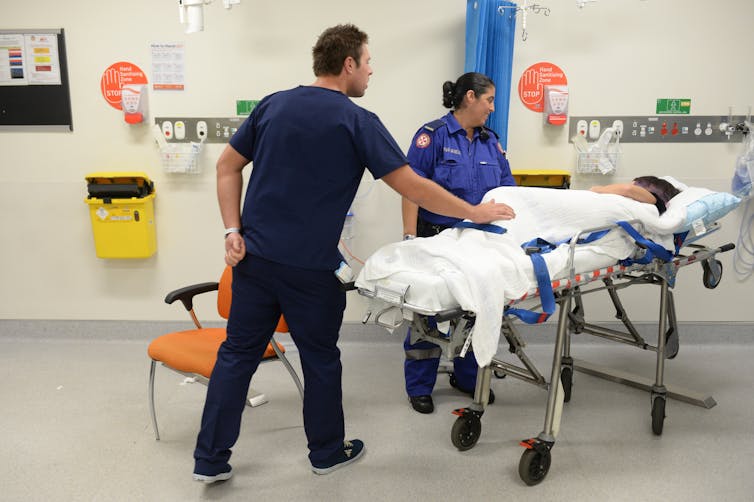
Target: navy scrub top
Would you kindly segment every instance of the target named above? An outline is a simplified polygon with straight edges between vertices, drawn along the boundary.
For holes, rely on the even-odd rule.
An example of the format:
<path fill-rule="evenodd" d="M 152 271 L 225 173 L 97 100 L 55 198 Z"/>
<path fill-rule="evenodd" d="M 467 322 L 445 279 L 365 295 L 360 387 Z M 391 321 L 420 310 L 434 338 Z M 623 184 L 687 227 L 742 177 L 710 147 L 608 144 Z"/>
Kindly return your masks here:
<path fill-rule="evenodd" d="M 267 96 L 255 108 L 231 139 L 230 144 L 238 153 L 253 163 L 242 211 L 242 230 L 248 253 L 279 263 L 315 270 L 336 270 L 342 258 L 337 248 L 345 217 L 358 188 L 365 166 L 376 180 L 406 164 L 407 160 L 400 148 L 376 115 L 356 105 L 344 93 L 319 87 L 300 86 Z"/>
<path fill-rule="evenodd" d="M 450 112 L 440 119 L 425 125 L 417 131 L 407 154 L 410 166 L 419 175 L 434 181 L 455 195 L 474 205 L 479 204 L 486 192 L 499 186 L 516 185 L 508 161 L 495 133 L 488 128 L 476 128 L 471 142 L 466 136 L 466 132 Z M 420 207 L 418 217 L 430 223 L 451 226 L 461 220 L 432 213 Z"/>

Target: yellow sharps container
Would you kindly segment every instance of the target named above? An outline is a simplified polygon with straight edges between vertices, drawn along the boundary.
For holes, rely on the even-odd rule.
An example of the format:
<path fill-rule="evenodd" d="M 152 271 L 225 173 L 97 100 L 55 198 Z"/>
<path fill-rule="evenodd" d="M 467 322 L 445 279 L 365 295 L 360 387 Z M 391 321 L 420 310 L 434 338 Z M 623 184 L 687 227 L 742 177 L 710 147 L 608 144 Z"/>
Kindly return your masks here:
<path fill-rule="evenodd" d="M 557 188 L 568 189 L 570 186 L 570 172 L 563 170 L 539 169 L 513 169 L 512 174 L 518 186 L 528 186 L 550 188 Z"/>
<path fill-rule="evenodd" d="M 154 212 L 154 184 L 144 172 L 96 172 L 86 175 L 88 195 L 85 201 L 89 206 L 96 253 L 99 258 L 144 258 L 152 256 L 156 251 L 156 236 Z"/>

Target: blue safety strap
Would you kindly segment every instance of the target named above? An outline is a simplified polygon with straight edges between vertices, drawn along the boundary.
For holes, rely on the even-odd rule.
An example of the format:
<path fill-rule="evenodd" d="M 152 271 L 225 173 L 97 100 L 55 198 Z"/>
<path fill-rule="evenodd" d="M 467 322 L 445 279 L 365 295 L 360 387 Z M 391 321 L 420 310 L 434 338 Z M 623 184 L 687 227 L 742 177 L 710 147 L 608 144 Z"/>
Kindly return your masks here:
<path fill-rule="evenodd" d="M 674 234 L 675 255 L 678 255 L 685 242 L 689 232 L 687 231 L 682 233 Z"/>
<path fill-rule="evenodd" d="M 615 223 L 620 226 L 634 239 L 637 244 L 646 249 L 644 256 L 638 259 L 630 259 L 622 260 L 620 264 L 627 265 L 635 263 L 644 264 L 650 263 L 655 257 L 664 262 L 668 262 L 672 260 L 673 254 L 658 244 L 644 237 L 637 231 L 626 221 L 619 221 Z"/>
<path fill-rule="evenodd" d="M 532 262 L 538 286 L 543 312 L 539 313 L 530 310 L 517 308 L 507 308 L 506 313 L 517 317 L 527 324 L 536 324 L 545 322 L 555 310 L 555 299 L 549 272 L 542 254 L 550 252 L 561 244 L 570 242 L 570 238 L 553 244 L 541 238 L 537 238 L 522 244 L 522 248 L 526 250 Z M 577 240 L 577 244 L 585 244 L 596 240 L 608 233 L 609 229 L 590 234 Z"/>
<path fill-rule="evenodd" d="M 530 310 L 517 308 L 509 308 L 506 312 L 510 315 L 514 315 L 527 324 L 537 324 L 545 322 L 555 310 L 555 300 L 549 273 L 544 259 L 541 252 L 536 252 L 530 254 L 539 290 L 540 297 L 542 301 L 542 313 L 538 313 Z M 549 249 L 543 252 L 549 252 Z"/>
<path fill-rule="evenodd" d="M 498 234 L 503 234 L 507 232 L 507 229 L 493 224 L 482 224 L 474 223 L 470 221 L 461 221 L 452 226 L 455 228 L 469 228 L 481 230 L 487 232 Z"/>

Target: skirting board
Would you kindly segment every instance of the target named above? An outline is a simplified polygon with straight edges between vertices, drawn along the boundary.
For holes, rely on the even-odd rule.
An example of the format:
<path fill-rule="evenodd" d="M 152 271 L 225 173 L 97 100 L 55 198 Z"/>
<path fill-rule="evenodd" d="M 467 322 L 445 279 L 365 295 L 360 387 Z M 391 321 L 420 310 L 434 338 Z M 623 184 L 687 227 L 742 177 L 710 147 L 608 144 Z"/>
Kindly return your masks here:
<path fill-rule="evenodd" d="M 150 340 L 164 333 L 194 328 L 191 322 L 161 321 L 65 320 L 52 320 L 0 319 L 0 339 L 53 339 L 130 340 Z M 754 323 L 688 323 L 678 322 L 679 335 L 682 343 L 697 344 L 747 344 L 754 343 Z M 379 342 L 387 342 L 395 338 L 403 340 L 406 330 L 405 325 L 395 330 L 392 334 L 383 328 L 374 324 L 362 324 L 358 322 L 345 322 L 341 329 L 341 338 L 348 341 Z M 556 323 L 548 323 L 534 326 L 518 323 L 516 327 L 528 344 L 551 344 L 556 334 Z M 644 338 L 650 342 L 657 339 L 656 326 L 652 323 L 635 323 L 635 327 Z M 614 343 L 587 335 L 573 335 L 573 342 L 578 343 Z M 618 330 L 624 328 L 620 322 L 600 324 L 602 326 Z M 205 327 L 225 326 L 223 322 L 206 322 Z"/>

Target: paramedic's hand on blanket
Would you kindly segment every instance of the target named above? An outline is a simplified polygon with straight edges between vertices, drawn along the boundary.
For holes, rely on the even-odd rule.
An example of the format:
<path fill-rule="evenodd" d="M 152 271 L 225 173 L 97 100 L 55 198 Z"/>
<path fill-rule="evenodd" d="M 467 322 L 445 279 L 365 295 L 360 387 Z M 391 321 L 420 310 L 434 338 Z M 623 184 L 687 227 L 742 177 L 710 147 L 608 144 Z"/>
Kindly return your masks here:
<path fill-rule="evenodd" d="M 515 212 L 511 207 L 503 203 L 496 203 L 494 199 L 491 199 L 490 201 L 473 206 L 473 214 L 468 218 L 475 223 L 489 223 L 498 220 L 509 220 L 515 218 Z"/>
<path fill-rule="evenodd" d="M 225 247 L 226 251 L 225 256 L 225 260 L 226 264 L 232 267 L 236 266 L 244 257 L 246 253 L 245 244 L 244 240 L 240 233 L 234 232 L 229 234 L 225 239 Z"/>

